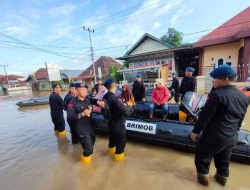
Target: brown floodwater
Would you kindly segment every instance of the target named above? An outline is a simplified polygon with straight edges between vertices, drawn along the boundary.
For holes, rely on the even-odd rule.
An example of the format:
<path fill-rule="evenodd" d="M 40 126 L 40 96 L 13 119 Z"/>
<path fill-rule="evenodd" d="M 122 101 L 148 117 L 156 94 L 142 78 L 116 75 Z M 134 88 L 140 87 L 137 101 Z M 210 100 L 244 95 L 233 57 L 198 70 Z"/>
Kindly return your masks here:
<path fill-rule="evenodd" d="M 120 163 L 115 163 L 111 157 L 107 154 L 107 147 L 108 139 L 104 136 L 98 136 L 94 150 L 93 161 L 90 165 L 83 165 L 79 161 L 82 150 L 80 145 L 71 145 L 70 140 L 69 129 L 67 125 L 67 138 L 63 139 L 57 139 L 54 135 L 48 105 L 22 108 L 18 108 L 15 104 L 18 100 L 34 96 L 29 90 L 24 92 L 13 93 L 8 96 L 0 97 L 0 189 L 7 190 L 82 190 L 125 190 L 129 189 L 134 190 L 140 189 L 147 190 L 161 189 L 178 190 L 184 189 L 201 190 L 205 189 L 214 190 L 219 190 L 223 189 L 232 190 L 250 190 L 250 165 L 246 165 L 232 162 L 230 167 L 231 171 L 230 179 L 226 187 L 222 187 L 215 182 L 212 176 L 215 172 L 214 166 L 211 164 L 211 182 L 209 187 L 203 187 L 196 182 L 196 173 L 194 165 L 194 154 L 178 151 L 164 147 L 160 147 L 136 142 L 132 141 L 128 141 L 126 149 L 126 159 Z M 245 129 L 250 130 L 250 107 L 246 119 Z M 34 94 L 36 96 L 49 94 Z"/>

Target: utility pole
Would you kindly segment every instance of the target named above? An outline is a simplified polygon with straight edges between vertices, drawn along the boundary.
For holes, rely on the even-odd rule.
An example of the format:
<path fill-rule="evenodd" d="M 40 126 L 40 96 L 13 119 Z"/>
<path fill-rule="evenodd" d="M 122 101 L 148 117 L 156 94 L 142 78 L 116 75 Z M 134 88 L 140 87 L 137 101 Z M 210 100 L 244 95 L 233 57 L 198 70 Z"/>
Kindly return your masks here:
<path fill-rule="evenodd" d="M 8 65 L 0 65 L 0 67 L 3 67 L 4 69 L 5 74 L 7 82 L 8 86 L 9 84 L 8 75 L 7 74 L 6 67 L 8 67 Z"/>
<path fill-rule="evenodd" d="M 94 33 L 94 30 L 91 29 L 84 26 L 83 25 L 83 30 L 87 31 L 89 34 L 89 38 L 90 44 L 91 56 L 90 54 L 92 63 L 93 66 L 94 76 L 95 85 L 96 83 L 96 74 L 94 60 L 94 53 L 92 44 L 91 33 Z"/>

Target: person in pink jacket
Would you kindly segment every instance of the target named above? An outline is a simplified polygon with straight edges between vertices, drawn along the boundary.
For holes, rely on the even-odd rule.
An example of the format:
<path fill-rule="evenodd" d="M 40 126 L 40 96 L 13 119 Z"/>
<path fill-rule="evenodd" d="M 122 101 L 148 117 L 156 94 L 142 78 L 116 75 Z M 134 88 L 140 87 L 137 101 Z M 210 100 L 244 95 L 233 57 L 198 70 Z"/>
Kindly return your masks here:
<path fill-rule="evenodd" d="M 156 88 L 153 90 L 152 95 L 152 102 L 149 106 L 150 110 L 150 118 L 153 118 L 153 112 L 155 108 L 161 108 L 163 111 L 163 119 L 165 120 L 167 118 L 168 110 L 168 103 L 169 91 L 163 84 L 163 80 L 159 79 L 157 79 L 156 82 Z"/>

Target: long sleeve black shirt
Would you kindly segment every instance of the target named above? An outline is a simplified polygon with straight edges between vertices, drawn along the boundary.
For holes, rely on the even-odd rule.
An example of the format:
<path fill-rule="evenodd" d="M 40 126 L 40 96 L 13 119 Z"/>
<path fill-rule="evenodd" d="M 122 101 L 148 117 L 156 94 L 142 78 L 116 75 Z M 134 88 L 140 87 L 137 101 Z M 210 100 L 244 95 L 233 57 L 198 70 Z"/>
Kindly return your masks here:
<path fill-rule="evenodd" d="M 226 145 L 232 145 L 236 143 L 237 137 L 237 132 L 240 128 L 249 104 L 249 99 L 241 92 L 233 86 L 230 85 L 222 88 L 216 89 L 211 93 L 209 95 L 206 103 L 201 113 L 200 114 L 198 119 L 193 130 L 194 133 L 198 134 L 202 131 L 201 141 L 202 140 L 213 143 L 222 143 Z"/>
<path fill-rule="evenodd" d="M 64 106 L 64 102 L 61 96 L 58 94 L 54 92 L 50 95 L 49 99 L 49 103 L 51 112 L 51 116 L 54 120 L 55 119 L 63 117 L 63 111 L 65 107 Z"/>

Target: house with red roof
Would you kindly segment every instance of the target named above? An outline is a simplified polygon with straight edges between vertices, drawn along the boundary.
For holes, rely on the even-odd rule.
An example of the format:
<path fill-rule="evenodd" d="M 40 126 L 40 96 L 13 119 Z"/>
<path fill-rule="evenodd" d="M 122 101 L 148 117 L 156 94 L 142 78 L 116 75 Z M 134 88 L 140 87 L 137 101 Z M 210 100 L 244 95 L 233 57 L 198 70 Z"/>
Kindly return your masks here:
<path fill-rule="evenodd" d="M 26 86 L 25 79 L 25 77 L 17 75 L 11 74 L 7 75 L 8 76 L 4 75 L 0 75 L 0 85 L 7 86 L 18 86 L 16 87 L 22 86 Z"/>
<path fill-rule="evenodd" d="M 250 6 L 220 26 L 199 40 L 194 44 L 194 48 L 200 48 L 199 62 L 199 66 L 202 70 L 201 74 L 206 76 L 207 79 L 209 79 L 209 73 L 215 68 L 223 64 L 227 64 L 231 66 L 237 70 L 237 78 L 238 82 L 245 82 L 249 78 L 250 70 Z M 208 92 L 211 85 L 211 81 L 206 80 L 206 86 Z"/>
<path fill-rule="evenodd" d="M 121 64 L 110 57 L 106 56 L 102 56 L 98 58 L 94 63 L 95 68 L 96 76 L 99 76 L 99 71 L 103 80 L 109 76 L 109 70 L 110 66 L 114 66 L 118 68 L 121 68 L 122 66 Z M 80 74 L 77 79 L 80 80 L 84 81 L 89 87 L 93 87 L 94 85 L 94 68 L 92 63 L 91 65 Z"/>

